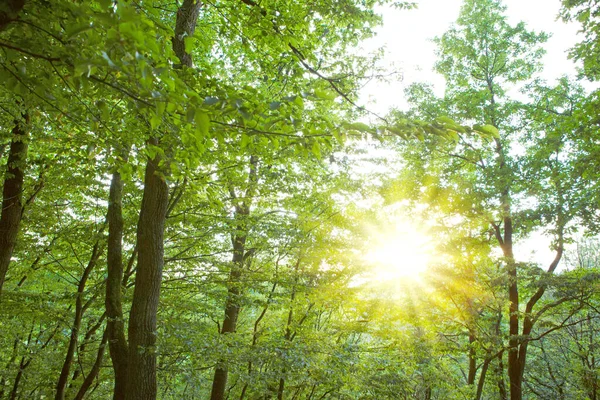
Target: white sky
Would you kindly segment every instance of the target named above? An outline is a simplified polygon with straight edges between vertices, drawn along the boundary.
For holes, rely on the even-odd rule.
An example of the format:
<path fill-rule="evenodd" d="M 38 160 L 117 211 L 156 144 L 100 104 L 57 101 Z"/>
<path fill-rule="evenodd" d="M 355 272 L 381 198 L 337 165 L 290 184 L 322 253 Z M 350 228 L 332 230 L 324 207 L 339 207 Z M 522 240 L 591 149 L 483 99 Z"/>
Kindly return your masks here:
<path fill-rule="evenodd" d="M 384 46 L 387 54 L 383 62 L 386 67 L 401 70 L 403 74 L 403 82 L 379 83 L 372 83 L 364 88 L 361 103 L 366 104 L 368 109 L 384 115 L 391 107 L 406 108 L 403 96 L 403 90 L 409 84 L 415 82 L 428 82 L 434 84 L 438 95 L 443 95 L 444 80 L 432 71 L 435 60 L 435 47 L 430 39 L 442 35 L 457 18 L 462 4 L 462 0 L 417 0 L 419 7 L 413 10 L 397 10 L 389 8 L 383 9 L 384 25 L 377 30 L 378 35 L 364 46 L 366 50 Z M 575 75 L 575 65 L 567 58 L 566 51 L 579 40 L 577 34 L 579 27 L 573 23 L 568 25 L 556 19 L 560 8 L 560 0 L 504 0 L 510 23 L 515 24 L 521 21 L 525 22 L 530 30 L 549 32 L 552 36 L 545 46 L 547 53 L 544 59 L 545 71 L 542 76 L 549 81 L 566 74 Z"/>
<path fill-rule="evenodd" d="M 386 55 L 381 64 L 390 70 L 402 70 L 403 80 L 384 83 L 372 82 L 363 89 L 360 103 L 377 114 L 386 115 L 393 106 L 404 110 L 407 106 L 403 92 L 405 87 L 414 82 L 427 82 L 433 84 L 438 95 L 442 97 L 444 90 L 444 79 L 433 72 L 433 66 L 436 59 L 435 46 L 430 39 L 443 34 L 458 17 L 462 0 L 417 0 L 419 7 L 413 10 L 399 10 L 388 8 L 380 10 L 384 17 L 384 25 L 377 30 L 378 35 L 363 46 L 365 50 L 370 51 L 385 46 Z M 576 72 L 575 64 L 567 58 L 567 51 L 581 39 L 578 35 L 579 26 L 575 24 L 566 24 L 557 18 L 560 7 L 560 0 L 504 0 L 509 18 L 509 23 L 514 24 L 524 21 L 529 29 L 547 32 L 552 36 L 544 46 L 547 52 L 543 61 L 545 68 L 541 76 L 548 81 L 552 81 L 565 74 L 574 76 Z M 549 265 L 555 254 L 548 248 L 550 240 L 539 233 L 519 244 L 519 261 L 535 261 L 540 263 L 542 267 Z"/>

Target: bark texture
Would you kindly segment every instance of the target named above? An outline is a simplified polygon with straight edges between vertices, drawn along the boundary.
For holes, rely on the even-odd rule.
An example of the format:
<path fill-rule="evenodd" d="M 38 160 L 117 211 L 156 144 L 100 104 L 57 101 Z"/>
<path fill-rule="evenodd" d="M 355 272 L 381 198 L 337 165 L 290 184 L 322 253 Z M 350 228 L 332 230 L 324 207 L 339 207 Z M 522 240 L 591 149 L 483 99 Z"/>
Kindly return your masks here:
<path fill-rule="evenodd" d="M 19 14 L 23 8 L 25 4 L 25 0 L 3 0 L 0 4 L 0 32 L 6 28 L 12 21 L 16 20 Z"/>
<path fill-rule="evenodd" d="M 159 167 L 162 160 L 159 154 L 148 160 L 145 172 L 144 191 L 138 224 L 136 246 L 138 258 L 132 306 L 129 317 L 128 338 L 129 344 L 127 356 L 127 372 L 124 399 L 129 400 L 154 400 L 157 395 L 156 372 L 156 338 L 157 315 L 164 260 L 164 227 L 168 209 L 168 187 Z M 184 0 L 177 13 L 175 35 L 172 40 L 173 48 L 181 63 L 189 67 L 193 66 L 191 54 L 185 51 L 184 37 L 193 35 L 202 3 L 198 0 Z M 150 145 L 159 146 L 159 139 L 153 136 L 149 141 Z"/>
<path fill-rule="evenodd" d="M 174 36 L 172 39 L 173 49 L 182 64 L 188 67 L 193 67 L 192 55 L 185 51 L 185 46 L 184 37 L 193 36 L 199 16 L 202 4 L 200 0 L 184 0 L 177 12 L 176 27 L 175 26 Z"/>
<path fill-rule="evenodd" d="M 228 294 L 225 306 L 225 314 L 220 334 L 230 334 L 236 331 L 237 324 L 240 308 L 239 302 L 241 293 L 240 282 L 242 275 L 245 261 L 249 253 L 246 252 L 246 242 L 249 228 L 248 223 L 248 218 L 250 214 L 250 208 L 256 187 L 257 179 L 257 170 L 258 158 L 251 155 L 250 164 L 250 168 L 246 192 L 241 199 L 237 198 L 234 190 L 230 187 L 230 193 L 235 205 L 235 232 L 232 236 L 233 255 L 232 256 L 232 266 L 229 277 L 228 284 Z M 225 392 L 228 376 L 228 370 L 225 362 L 221 362 L 216 366 L 213 382 L 210 400 L 223 400 L 225 397 Z"/>
<path fill-rule="evenodd" d="M 85 378 L 83 382 L 74 399 L 75 400 L 82 400 L 89 389 L 98 375 L 101 367 L 105 351 L 106 344 L 108 340 L 108 331 L 109 330 L 105 329 L 98 351 L 96 359 L 94 364 L 88 375 Z"/>
<path fill-rule="evenodd" d="M 223 334 L 235 333 L 240 309 L 239 300 L 241 292 L 239 287 L 244 261 L 245 245 L 247 237 L 245 228 L 239 223 L 235 230 L 242 233 L 234 235 L 233 246 L 232 269 L 230 273 L 228 285 L 228 294 L 225 307 L 225 315 L 220 333 Z M 224 399 L 228 375 L 227 365 L 224 363 L 220 363 L 215 370 L 211 394 L 211 400 L 220 400 Z M 236 207 L 236 218 L 240 219 L 248 215 L 248 208 L 242 208 Z"/>
<path fill-rule="evenodd" d="M 123 273 L 122 242 L 123 232 L 122 195 L 123 185 L 120 173 L 115 171 L 112 177 L 109 196 L 108 213 L 108 223 L 109 227 L 108 240 L 107 265 L 108 272 L 106 286 L 105 304 L 107 316 L 107 331 L 109 347 L 115 378 L 113 397 L 116 400 L 124 398 L 127 379 L 128 346 L 125 334 L 124 321 L 122 306 L 122 289 Z"/>
<path fill-rule="evenodd" d="M 130 400 L 147 400 L 156 399 L 157 392 L 156 379 L 156 342 L 157 314 L 164 261 L 164 251 L 163 247 L 164 227 L 168 201 L 168 187 L 159 169 L 160 158 L 158 154 L 154 159 L 148 160 L 145 172 L 144 191 L 137 230 L 137 240 L 138 256 L 136 277 L 128 330 L 129 348 L 127 362 L 127 377 L 125 399 Z"/>
<path fill-rule="evenodd" d="M 23 209 L 23 188 L 26 164 L 28 146 L 27 142 L 28 138 L 28 128 L 30 121 L 29 115 L 24 113 L 22 121 L 15 121 L 15 125 L 12 131 L 12 138 L 7 163 L 7 169 L 3 187 L 2 210 L 0 216 L 0 294 L 1 294 L 10 262 L 17 240 Z"/>
<path fill-rule="evenodd" d="M 63 364 L 56 388 L 55 400 L 63 400 L 65 397 L 65 391 L 68 381 L 70 373 L 70 369 L 72 364 L 76 349 L 83 316 L 85 309 L 83 295 L 87 281 L 92 271 L 97 264 L 102 252 L 102 247 L 98 240 L 94 246 L 88 263 L 84 270 L 78 286 L 75 308 L 75 312 L 73 324 L 71 328 L 70 338 Z"/>

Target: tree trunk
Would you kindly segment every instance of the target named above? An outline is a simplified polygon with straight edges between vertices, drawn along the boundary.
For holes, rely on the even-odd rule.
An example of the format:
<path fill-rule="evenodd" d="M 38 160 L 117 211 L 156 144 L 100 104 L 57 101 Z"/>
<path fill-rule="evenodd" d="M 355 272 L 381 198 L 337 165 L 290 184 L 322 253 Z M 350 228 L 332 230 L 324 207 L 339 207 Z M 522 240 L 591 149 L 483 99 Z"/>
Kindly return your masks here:
<path fill-rule="evenodd" d="M 241 293 L 240 284 L 244 263 L 250 252 L 246 253 L 245 249 L 248 229 L 248 217 L 250 213 L 250 205 L 256 188 L 257 178 L 257 168 L 258 158 L 254 156 L 250 156 L 250 169 L 248 179 L 248 185 L 242 200 L 238 199 L 233 188 L 230 188 L 230 192 L 235 205 L 235 214 L 234 216 L 236 221 L 235 232 L 232 236 L 233 255 L 232 258 L 232 268 L 229 276 L 228 287 L 228 294 L 225 307 L 225 314 L 220 334 L 235 333 L 240 308 L 239 299 Z M 223 400 L 225 397 L 225 392 L 228 375 L 227 364 L 221 361 L 216 367 L 213 382 L 210 400 Z"/>
<path fill-rule="evenodd" d="M 535 323 L 533 312 L 534 307 L 544 294 L 546 289 L 546 284 L 542 284 L 529 300 L 526 305 L 523 319 L 522 338 L 520 341 L 518 349 L 518 375 L 519 385 L 522 386 L 528 350 L 529 338 Z M 559 244 L 554 258 L 547 271 L 548 275 L 554 273 L 562 257 L 564 242 L 562 231 L 562 227 L 559 227 Z M 520 400 L 521 396 L 516 399 Z"/>
<path fill-rule="evenodd" d="M 476 352 L 474 347 L 475 343 L 475 335 L 471 330 L 469 333 L 469 367 L 467 381 L 467 385 L 474 385 L 476 376 L 477 368 Z"/>
<path fill-rule="evenodd" d="M 25 4 L 25 0 L 3 0 L 2 8 L 1 6 L 0 11 L 0 32 L 5 29 L 8 24 L 16 19 L 21 11 Z"/>
<path fill-rule="evenodd" d="M 145 172 L 144 191 L 138 224 L 136 248 L 138 252 L 138 261 L 132 305 L 129 316 L 127 370 L 125 396 L 125 400 L 153 400 L 157 397 L 156 374 L 156 327 L 158 306 L 164 261 L 164 228 L 168 207 L 168 187 L 160 171 L 161 156 L 157 154 L 152 160 L 148 159 Z M 185 51 L 184 38 L 193 36 L 202 4 L 200 0 L 184 0 L 177 12 L 175 34 L 172 39 L 174 51 L 184 66 L 193 67 L 191 55 Z M 148 140 L 150 144 L 157 146 L 160 142 L 155 136 Z"/>
<path fill-rule="evenodd" d="M 101 367 L 107 341 L 108 341 L 108 329 L 105 329 L 98 351 L 95 363 L 87 376 L 86 376 L 82 385 L 73 400 L 82 400 L 87 392 L 91 386 L 94 380 L 98 375 Z"/>
<path fill-rule="evenodd" d="M 108 210 L 108 223 L 109 227 L 108 240 L 107 268 L 108 272 L 106 287 L 106 293 L 105 304 L 107 316 L 107 329 L 109 347 L 114 373 L 114 386 L 113 399 L 118 400 L 125 398 L 125 390 L 127 378 L 128 345 L 125 335 L 124 320 L 121 295 L 123 276 L 122 246 L 123 228 L 122 205 L 122 195 L 123 185 L 120 173 L 116 170 L 113 174 L 110 188 Z"/>
<path fill-rule="evenodd" d="M 498 362 L 496 374 L 497 376 L 497 383 L 499 394 L 501 400 L 507 400 L 508 396 L 505 384 L 504 375 L 503 352 L 501 352 L 498 356 Z"/>
<path fill-rule="evenodd" d="M 23 355 L 19 364 L 19 369 L 13 383 L 13 385 L 9 398 L 10 400 L 14 400 L 17 398 L 18 390 L 25 368 L 29 365 L 30 360 L 26 362 L 24 357 Z"/>
<path fill-rule="evenodd" d="M 25 370 L 29 365 L 34 356 L 32 356 L 26 361 L 25 356 L 22 356 L 19 364 L 19 368 L 14 380 L 10 395 L 9 396 L 9 400 L 14 400 L 17 398 L 18 390 L 23 374 Z M 31 344 L 33 335 L 34 325 L 32 326 L 27 339 L 27 348 Z"/>
<path fill-rule="evenodd" d="M 509 265 L 509 276 L 510 280 L 509 287 L 509 299 L 510 305 L 509 309 L 510 313 L 509 320 L 509 336 L 508 363 L 508 371 L 510 390 L 510 400 L 522 400 L 522 383 L 521 366 L 519 358 L 519 299 L 517 283 L 517 276 L 516 265 L 513 260 Z"/>
<path fill-rule="evenodd" d="M 97 240 L 94 246 L 88 263 L 79 282 L 78 287 L 75 308 L 75 313 L 73 325 L 71 331 L 70 339 L 58 382 L 56 388 L 55 400 L 63 400 L 65 396 L 65 389 L 69 378 L 70 370 L 77 344 L 79 332 L 84 311 L 84 304 L 83 293 L 90 274 L 97 263 L 102 252 L 99 240 Z"/>
<path fill-rule="evenodd" d="M 284 339 L 287 342 L 292 342 L 292 337 L 291 326 L 293 322 L 294 314 L 294 304 L 296 296 L 296 288 L 298 281 L 298 267 L 300 262 L 300 258 L 296 264 L 295 271 L 295 277 L 290 299 L 290 307 L 286 324 Z M 284 395 L 285 381 L 284 375 L 285 373 L 285 368 L 281 372 L 282 376 L 280 378 L 277 393 L 277 399 L 282 400 Z"/>
<path fill-rule="evenodd" d="M 18 337 L 14 340 L 13 345 L 13 347 L 12 354 L 8 362 L 5 367 L 5 371 L 1 379 L 0 380 L 0 399 L 3 399 L 4 397 L 6 382 L 6 375 L 10 370 L 17 357 L 18 350 L 18 346 L 20 342 L 20 338 Z"/>
<path fill-rule="evenodd" d="M 145 173 L 144 190 L 137 231 L 137 240 L 138 258 L 134 292 L 129 319 L 129 328 L 128 332 L 129 346 L 127 365 L 127 378 L 125 400 L 149 400 L 156 399 L 157 392 L 156 381 L 156 339 L 157 315 L 164 260 L 163 240 L 165 220 L 168 202 L 168 187 L 159 169 L 160 156 L 156 155 L 153 159 L 148 159 Z M 156 146 L 155 139 L 150 142 Z"/>
<path fill-rule="evenodd" d="M 488 356 L 484 361 L 483 366 L 482 364 L 481 372 L 479 377 L 475 399 L 476 400 L 480 400 L 482 395 L 486 377 L 487 371 L 489 367 L 489 365 L 492 359 Z"/>
<path fill-rule="evenodd" d="M 239 232 L 245 232 L 240 235 L 235 234 L 233 242 L 233 249 L 232 268 L 229 278 L 228 296 L 226 301 L 225 314 L 220 334 L 235 333 L 240 307 L 239 303 L 240 291 L 239 283 L 242 273 L 246 238 L 245 231 L 235 230 Z M 211 400 L 223 400 L 224 398 L 228 375 L 227 365 L 222 361 L 217 367 L 215 371 L 211 393 Z M 244 229 L 239 224 L 238 227 Z"/>
<path fill-rule="evenodd" d="M 106 316 L 106 313 L 103 313 L 97 323 L 90 327 L 86 333 L 81 346 L 79 348 L 77 353 L 82 354 L 86 351 L 86 346 L 89 344 L 92 337 L 96 332 L 103 324 L 104 320 Z M 83 372 L 80 368 L 76 368 L 72 375 L 71 379 L 71 383 L 69 385 L 69 389 L 74 388 L 74 382 L 78 379 L 79 375 Z"/>
<path fill-rule="evenodd" d="M 15 125 L 12 131 L 13 136 L 10 147 L 7 163 L 7 169 L 3 187 L 2 210 L 0 216 L 0 296 L 3 287 L 10 262 L 17 240 L 22 215 L 23 207 L 22 195 L 23 195 L 24 174 L 26 163 L 28 147 L 27 140 L 30 118 L 28 114 L 24 112 L 22 121 L 15 121 Z"/>
<path fill-rule="evenodd" d="M 251 347 L 255 349 L 258 339 L 259 333 L 258 329 L 261 321 L 264 317 L 269 307 L 274 293 L 277 286 L 277 282 L 274 282 L 271 290 L 268 296 L 267 301 L 261 313 L 255 321 L 254 323 L 252 339 L 252 343 Z M 243 387 L 240 396 L 239 400 L 243 400 L 245 396 L 248 387 L 248 383 L 246 382 Z M 252 372 L 253 364 L 251 359 L 248 363 L 248 376 L 250 376 Z"/>
<path fill-rule="evenodd" d="M 299 255 L 297 261 L 294 266 L 294 281 L 290 297 L 290 307 L 285 329 L 284 340 L 291 344 L 295 337 L 296 337 L 297 331 L 292 332 L 292 327 L 294 320 L 294 308 L 297 288 L 300 276 L 299 271 L 300 264 L 303 258 Z M 277 400 L 283 400 L 284 396 L 285 380 L 284 376 L 286 372 L 285 367 L 281 372 L 282 376 L 280 377 L 277 394 Z M 307 318 L 308 314 L 312 307 L 312 302 L 308 308 L 305 314 L 297 323 L 296 328 L 302 325 Z"/>

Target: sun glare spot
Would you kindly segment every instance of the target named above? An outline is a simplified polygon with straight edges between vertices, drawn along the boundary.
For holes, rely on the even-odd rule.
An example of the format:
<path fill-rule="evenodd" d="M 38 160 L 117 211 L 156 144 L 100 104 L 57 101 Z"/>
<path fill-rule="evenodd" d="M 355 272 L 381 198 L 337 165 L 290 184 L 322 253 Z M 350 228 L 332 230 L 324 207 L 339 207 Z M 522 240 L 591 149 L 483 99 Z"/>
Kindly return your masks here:
<path fill-rule="evenodd" d="M 400 279 L 411 279 L 418 280 L 432 260 L 433 246 L 431 239 L 424 230 L 405 220 L 398 220 L 391 228 L 375 233 L 369 249 L 364 256 L 366 262 L 372 269 L 372 280 L 383 282 Z"/>

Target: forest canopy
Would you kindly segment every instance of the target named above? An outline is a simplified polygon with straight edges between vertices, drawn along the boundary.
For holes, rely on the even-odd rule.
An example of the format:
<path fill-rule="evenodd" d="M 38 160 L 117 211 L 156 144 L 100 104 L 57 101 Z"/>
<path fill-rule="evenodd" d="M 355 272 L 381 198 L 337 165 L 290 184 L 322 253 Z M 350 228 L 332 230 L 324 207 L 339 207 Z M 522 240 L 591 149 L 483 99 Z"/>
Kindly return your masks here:
<path fill-rule="evenodd" d="M 458 19 L 434 40 L 437 60 L 433 70 L 446 81 L 442 96 L 427 81 L 404 85 L 407 108 L 374 111 L 361 92 L 373 80 L 399 79 L 380 49 L 370 53 L 358 49 L 377 32 L 391 7 L 409 15 L 419 4 L 392 0 L 181 0 L 169 2 L 157 0 L 3 0 L 0 4 L 0 176 L 2 191 L 0 219 L 0 399 L 249 399 L 423 399 L 532 399 L 597 400 L 600 395 L 600 240 L 600 118 L 598 40 L 600 7 L 595 1 L 563 0 L 557 18 L 580 27 L 579 41 L 567 54 L 578 72 L 551 82 L 542 80 L 544 47 L 552 32 L 539 32 L 511 19 L 502 0 L 463 0 Z"/>

